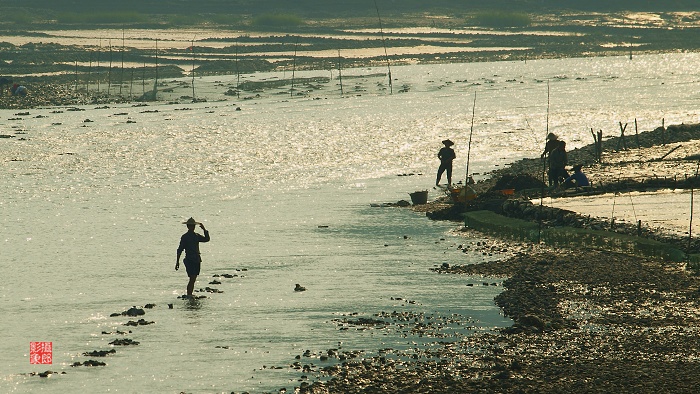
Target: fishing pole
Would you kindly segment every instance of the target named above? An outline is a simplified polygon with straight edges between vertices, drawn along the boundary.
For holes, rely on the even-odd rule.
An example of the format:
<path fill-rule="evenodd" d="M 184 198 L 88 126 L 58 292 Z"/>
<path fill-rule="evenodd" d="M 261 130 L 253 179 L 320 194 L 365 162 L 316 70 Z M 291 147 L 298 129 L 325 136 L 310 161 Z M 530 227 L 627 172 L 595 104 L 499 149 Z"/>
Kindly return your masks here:
<path fill-rule="evenodd" d="M 694 184 L 693 186 L 694 181 L 691 181 L 690 186 L 691 184 L 690 193 L 690 208 L 689 229 L 689 233 L 687 251 L 686 253 L 689 260 L 690 255 L 692 236 L 693 210 L 694 212 Z M 699 161 L 696 168 L 695 180 L 697 180 L 700 169 L 700 161 Z"/>
<path fill-rule="evenodd" d="M 384 36 L 381 18 L 376 0 L 374 2 L 378 18 L 380 31 L 381 36 L 385 54 L 385 58 L 388 70 L 388 77 L 390 90 L 390 94 L 393 94 L 393 87 L 391 71 L 390 64 L 387 51 L 385 36 Z"/>
<path fill-rule="evenodd" d="M 528 134 L 528 138 L 532 144 L 538 147 L 539 150 L 539 144 L 537 141 L 536 132 L 530 124 L 528 119 L 529 118 L 525 117 L 525 122 L 527 126 L 529 132 Z"/>
<path fill-rule="evenodd" d="M 633 214 L 635 219 L 635 223 L 638 223 L 638 219 L 636 214 L 636 210 L 632 197 L 631 190 L 628 190 L 628 194 L 633 211 Z"/>
<path fill-rule="evenodd" d="M 614 228 L 615 216 L 614 217 L 615 212 L 616 200 L 616 196 L 620 193 L 618 192 L 613 192 L 613 202 L 611 216 L 611 220 L 610 227 L 611 225 L 611 230 Z M 618 173 L 618 178 L 617 182 L 619 186 L 621 178 L 622 171 L 622 167 L 620 166 Z"/>
<path fill-rule="evenodd" d="M 547 160 L 545 158 L 543 161 L 542 184 L 540 198 L 540 207 L 538 221 L 538 234 L 537 241 L 538 245 L 541 241 L 542 221 L 543 206 L 545 187 L 545 177 Z M 549 132 L 550 100 L 550 84 L 548 79 L 547 84 L 547 99 L 546 122 L 546 136 L 548 136 Z"/>
<path fill-rule="evenodd" d="M 465 185 L 469 185 L 469 171 L 470 155 L 472 138 L 474 126 L 475 111 L 476 97 L 476 92 L 475 90 L 474 95 L 473 106 L 471 124 L 469 138 L 468 143 L 468 147 L 466 167 L 466 172 Z"/>

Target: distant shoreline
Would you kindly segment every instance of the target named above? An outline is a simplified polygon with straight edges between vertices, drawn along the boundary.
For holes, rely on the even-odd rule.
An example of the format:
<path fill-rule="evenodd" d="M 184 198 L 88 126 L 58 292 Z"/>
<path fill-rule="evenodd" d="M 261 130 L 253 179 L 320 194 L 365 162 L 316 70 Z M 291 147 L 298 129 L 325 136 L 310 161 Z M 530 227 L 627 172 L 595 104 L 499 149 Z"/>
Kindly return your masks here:
<path fill-rule="evenodd" d="M 124 97 L 104 97 L 93 92 L 80 92 L 80 87 L 88 83 L 121 83 L 133 76 L 140 79 L 169 78 L 225 75 L 290 70 L 310 70 L 329 71 L 363 67 L 388 67 L 400 65 L 516 61 L 581 57 L 628 56 L 651 54 L 700 51 L 700 43 L 694 33 L 700 28 L 700 12 L 672 13 L 616 12 L 602 13 L 569 11 L 529 14 L 527 27 L 487 27 L 480 25 L 474 14 L 390 14 L 383 19 L 381 30 L 377 18 L 372 15 L 361 17 L 305 19 L 300 26 L 282 26 L 264 29 L 246 24 L 231 25 L 199 24 L 173 29 L 164 29 L 148 24 L 98 24 L 99 29 L 90 29 L 81 24 L 39 24 L 0 30 L 0 71 L 19 84 L 44 86 L 54 83 L 57 96 L 24 105 L 0 103 L 1 108 L 28 108 L 39 105 L 74 105 L 78 103 L 122 102 Z M 66 99 L 69 90 L 82 97 Z M 60 85 L 69 86 L 61 92 Z"/>

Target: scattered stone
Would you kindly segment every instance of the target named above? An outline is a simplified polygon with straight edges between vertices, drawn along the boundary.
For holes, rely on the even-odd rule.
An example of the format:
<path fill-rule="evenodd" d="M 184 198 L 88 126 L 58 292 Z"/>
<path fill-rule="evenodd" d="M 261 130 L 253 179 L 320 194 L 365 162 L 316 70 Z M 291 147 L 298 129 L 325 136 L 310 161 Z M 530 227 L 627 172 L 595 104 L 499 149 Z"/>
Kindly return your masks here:
<path fill-rule="evenodd" d="M 93 360 L 89 360 L 82 363 L 78 362 L 73 363 L 71 366 L 72 367 L 86 366 L 89 367 L 102 366 L 106 366 L 106 363 L 99 361 Z"/>
<path fill-rule="evenodd" d="M 138 326 L 154 324 L 156 322 L 151 321 L 147 321 L 143 319 L 139 319 L 138 321 L 130 321 L 124 324 L 126 326 Z"/>
<path fill-rule="evenodd" d="M 33 376 L 38 376 L 43 378 L 47 378 L 54 374 L 59 374 L 63 375 L 67 373 L 65 372 L 60 372 L 48 370 L 47 371 L 41 372 L 33 372 L 28 375 Z"/>
<path fill-rule="evenodd" d="M 294 290 L 294 291 L 298 292 L 302 292 L 307 290 L 307 289 L 299 284 L 296 284 Z"/>
<path fill-rule="evenodd" d="M 105 357 L 111 354 L 115 354 L 116 350 L 114 349 L 110 349 L 112 350 L 96 350 L 91 352 L 87 352 L 83 353 L 83 356 L 92 357 Z"/>
<path fill-rule="evenodd" d="M 224 293 L 224 292 L 218 289 L 209 287 L 205 287 L 204 289 L 199 289 L 194 291 L 196 292 L 200 292 L 217 293 Z"/>
<path fill-rule="evenodd" d="M 118 331 L 112 332 L 101 331 L 103 335 L 115 335 L 113 334 L 122 335 L 126 335 L 132 333 L 131 331 L 126 332 L 117 330 Z"/>
<path fill-rule="evenodd" d="M 184 295 L 179 296 L 176 298 L 180 299 L 184 299 L 182 300 L 188 299 L 192 300 L 203 299 L 208 298 L 204 295 L 192 295 L 192 296 L 184 294 Z M 201 290 L 202 289 L 198 290 L 201 291 Z"/>
<path fill-rule="evenodd" d="M 122 315 L 129 316 L 138 316 L 145 315 L 145 311 L 142 309 L 134 307 L 133 307 L 122 313 Z"/>
<path fill-rule="evenodd" d="M 110 345 L 119 346 L 132 346 L 139 345 L 139 341 L 134 341 L 130 339 L 126 338 L 122 339 L 117 339 L 111 342 L 109 342 Z"/>

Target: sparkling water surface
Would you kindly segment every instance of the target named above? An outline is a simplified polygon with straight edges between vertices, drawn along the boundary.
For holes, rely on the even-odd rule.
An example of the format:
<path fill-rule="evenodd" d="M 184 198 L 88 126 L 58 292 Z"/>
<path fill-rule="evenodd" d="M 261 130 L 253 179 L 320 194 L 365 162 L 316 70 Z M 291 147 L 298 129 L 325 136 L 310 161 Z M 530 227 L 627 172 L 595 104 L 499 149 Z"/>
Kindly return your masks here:
<path fill-rule="evenodd" d="M 57 108 L 0 111 L 0 132 L 16 137 L 1 139 L 3 196 L 0 200 L 4 244 L 0 298 L 4 334 L 0 342 L 0 392 L 265 392 L 298 386 L 302 373 L 289 367 L 296 355 L 333 349 L 375 351 L 382 348 L 408 348 L 427 341 L 387 330 L 342 330 L 338 320 L 395 311 L 444 316 L 458 315 L 469 324 L 449 330 L 486 330 L 509 324 L 492 301 L 501 287 L 466 285 L 483 279 L 440 275 L 428 270 L 443 263 L 458 264 L 483 261 L 487 256 L 457 252 L 457 245 L 474 241 L 453 234 L 459 223 L 434 222 L 410 210 L 375 205 L 409 198 L 408 192 L 428 189 L 431 200 L 440 194 L 432 189 L 441 139 L 456 141 L 455 181 L 464 176 L 474 94 L 477 98 L 469 169 L 479 177 L 518 158 L 539 156 L 547 130 L 557 132 L 573 148 L 591 143 L 590 129 L 603 129 L 606 136 L 619 135 L 619 123 L 638 121 L 641 130 L 698 120 L 696 53 L 623 57 L 393 67 L 394 95 L 388 95 L 386 79 L 369 77 L 346 82 L 344 97 L 340 97 L 337 80 L 304 98 L 268 93 L 256 99 L 181 104 L 86 106 L 80 111 Z M 205 222 L 213 241 L 202 245 L 203 268 L 196 288 L 215 287 L 222 291 L 197 302 L 178 300 L 188 282 L 184 270 L 174 271 L 175 250 L 189 216 Z M 106 367 L 69 367 L 73 362 L 89 360 L 82 352 L 111 349 L 109 342 L 123 336 L 140 342 L 139 346 L 116 347 L 117 353 L 104 359 Z M 121 325 L 132 318 L 108 316 L 149 302 L 158 305 L 141 317 L 156 324 L 136 328 Z M 29 365 L 30 341 L 53 341 L 53 365 Z M 201 77 L 197 83 L 204 88 L 236 77 Z M 44 379 L 26 375 L 47 370 L 67 372 Z M 344 75 L 382 73 L 384 69 L 344 70 Z M 209 285 L 213 274 L 233 274 L 234 278 L 219 278 L 221 285 Z M 279 73 L 247 75 L 250 80 L 283 76 Z M 128 336 L 101 333 L 132 329 Z M 293 292 L 296 283 L 308 288 L 306 292 Z M 319 359 L 300 360 L 324 366 Z"/>

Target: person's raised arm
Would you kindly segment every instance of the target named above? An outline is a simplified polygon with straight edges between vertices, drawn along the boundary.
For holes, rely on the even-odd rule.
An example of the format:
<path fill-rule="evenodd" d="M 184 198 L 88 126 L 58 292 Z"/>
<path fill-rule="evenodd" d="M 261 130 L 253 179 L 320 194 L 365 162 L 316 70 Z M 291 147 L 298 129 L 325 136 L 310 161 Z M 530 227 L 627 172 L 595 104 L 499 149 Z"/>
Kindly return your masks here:
<path fill-rule="evenodd" d="M 207 231 L 203 224 L 200 223 L 200 227 L 203 231 L 204 232 L 204 236 L 202 240 L 201 238 L 201 242 L 207 242 L 210 240 L 210 236 L 208 230 Z"/>

